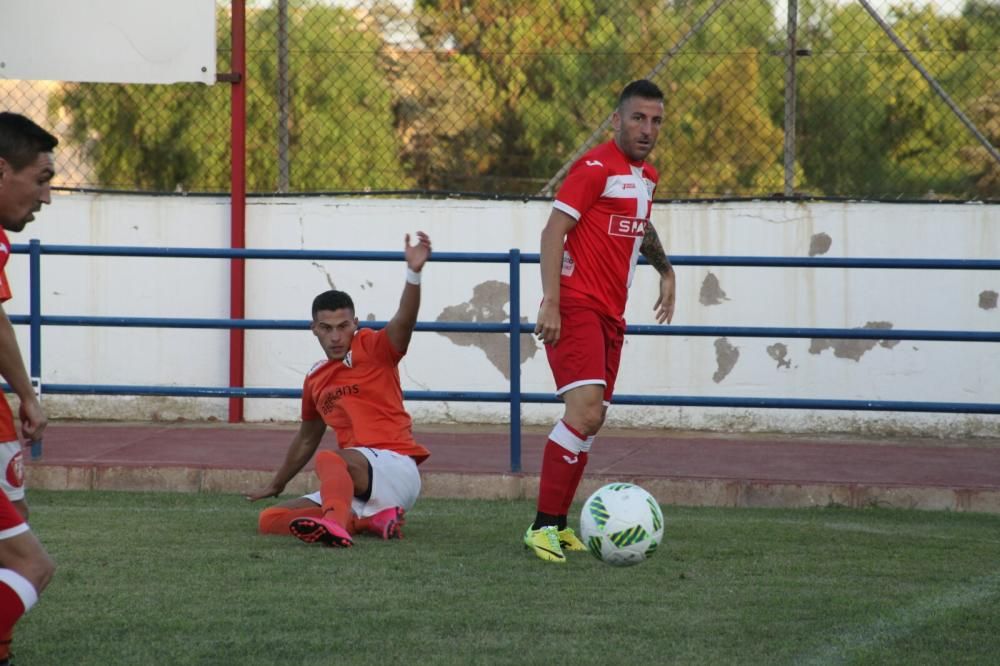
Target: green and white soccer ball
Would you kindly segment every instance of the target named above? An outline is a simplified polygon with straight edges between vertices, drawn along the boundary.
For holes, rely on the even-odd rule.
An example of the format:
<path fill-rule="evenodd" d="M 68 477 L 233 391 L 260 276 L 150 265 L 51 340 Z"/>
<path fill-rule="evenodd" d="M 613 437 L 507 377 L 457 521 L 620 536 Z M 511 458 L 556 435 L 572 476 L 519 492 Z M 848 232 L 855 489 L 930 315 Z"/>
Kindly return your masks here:
<path fill-rule="evenodd" d="M 642 488 L 631 483 L 612 483 L 602 487 L 592 494 L 583 505 L 580 523 L 582 540 L 597 559 L 614 566 L 630 566 L 641 563 L 654 554 L 663 536 L 663 514 L 655 498 Z"/>

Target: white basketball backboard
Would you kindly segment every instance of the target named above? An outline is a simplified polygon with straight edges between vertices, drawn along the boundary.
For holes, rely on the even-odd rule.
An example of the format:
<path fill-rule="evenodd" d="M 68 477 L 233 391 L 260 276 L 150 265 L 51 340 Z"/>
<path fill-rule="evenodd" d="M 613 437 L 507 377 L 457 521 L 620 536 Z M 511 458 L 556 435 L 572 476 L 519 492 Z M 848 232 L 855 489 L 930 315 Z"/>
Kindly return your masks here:
<path fill-rule="evenodd" d="M 216 5 L 214 0 L 0 0 L 0 79 L 137 83 L 216 82 Z"/>

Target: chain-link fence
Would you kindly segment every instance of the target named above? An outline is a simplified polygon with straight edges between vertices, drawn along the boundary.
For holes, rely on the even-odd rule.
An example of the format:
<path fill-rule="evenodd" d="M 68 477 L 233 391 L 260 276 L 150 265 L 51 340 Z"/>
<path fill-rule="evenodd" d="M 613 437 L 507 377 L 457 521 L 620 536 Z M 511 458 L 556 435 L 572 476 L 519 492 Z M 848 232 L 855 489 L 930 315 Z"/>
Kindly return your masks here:
<path fill-rule="evenodd" d="M 247 0 L 249 192 L 358 192 L 471 193 L 495 196 L 547 196 L 580 147 L 611 137 L 602 126 L 625 82 L 650 77 L 667 93 L 666 116 L 652 159 L 662 173 L 657 198 L 805 196 L 880 199 L 1000 199 L 1000 85 L 1000 4 L 997 0 L 881 1 L 829 0 L 377 0 Z M 58 163 L 65 186 L 157 191 L 227 191 L 229 183 L 229 85 L 153 86 L 0 82 L 7 106 L 49 122 L 64 140 Z M 229 70 L 230 4 L 219 3 L 219 72 Z"/>

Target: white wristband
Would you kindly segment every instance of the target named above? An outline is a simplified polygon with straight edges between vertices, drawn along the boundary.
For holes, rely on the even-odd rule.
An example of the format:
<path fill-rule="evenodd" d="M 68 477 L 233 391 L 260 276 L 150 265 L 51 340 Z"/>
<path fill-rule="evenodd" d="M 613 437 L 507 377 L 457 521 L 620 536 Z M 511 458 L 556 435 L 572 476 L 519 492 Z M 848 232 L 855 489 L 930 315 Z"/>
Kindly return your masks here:
<path fill-rule="evenodd" d="M 421 281 L 421 274 L 407 267 L 406 278 L 406 282 L 410 284 L 416 285 L 420 285 Z"/>

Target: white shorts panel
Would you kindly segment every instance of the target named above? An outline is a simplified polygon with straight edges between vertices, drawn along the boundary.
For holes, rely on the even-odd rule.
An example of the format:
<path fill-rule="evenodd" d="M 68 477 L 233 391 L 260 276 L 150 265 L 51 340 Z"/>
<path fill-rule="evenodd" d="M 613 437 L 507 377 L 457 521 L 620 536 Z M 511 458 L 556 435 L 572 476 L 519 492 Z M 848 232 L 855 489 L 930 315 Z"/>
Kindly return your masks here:
<path fill-rule="evenodd" d="M 352 447 L 351 450 L 360 452 L 365 456 L 372 468 L 372 485 L 370 498 L 367 502 L 354 498 L 351 503 L 354 514 L 361 518 L 369 517 L 385 509 L 398 506 L 408 511 L 414 506 L 421 489 L 421 480 L 415 461 L 411 457 L 388 450 L 363 447 Z M 318 505 L 322 505 L 322 501 L 320 491 L 302 496 Z"/>
<path fill-rule="evenodd" d="M 0 443 L 0 487 L 11 501 L 16 501 L 24 499 L 25 495 L 23 457 L 21 443 L 17 441 Z"/>

